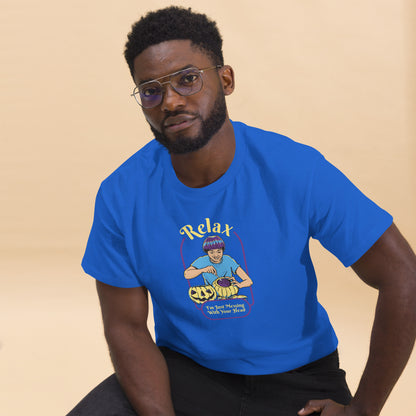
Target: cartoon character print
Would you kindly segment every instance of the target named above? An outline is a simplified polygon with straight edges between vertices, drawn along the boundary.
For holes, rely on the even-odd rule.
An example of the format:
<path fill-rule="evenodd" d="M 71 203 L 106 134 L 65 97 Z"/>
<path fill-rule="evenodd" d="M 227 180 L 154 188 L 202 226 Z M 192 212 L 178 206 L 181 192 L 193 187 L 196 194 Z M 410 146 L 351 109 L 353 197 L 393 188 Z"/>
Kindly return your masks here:
<path fill-rule="evenodd" d="M 252 286 L 253 282 L 245 271 L 231 256 L 224 254 L 225 248 L 225 242 L 218 236 L 209 236 L 204 240 L 202 248 L 206 254 L 196 259 L 184 272 L 184 277 L 188 280 L 196 278 L 198 276 L 202 275 L 205 285 L 203 286 L 190 286 L 188 294 L 192 301 L 198 304 L 202 304 L 208 301 L 230 299 L 246 299 L 247 296 L 239 294 L 239 289 Z M 240 279 L 236 279 L 235 275 Z"/>

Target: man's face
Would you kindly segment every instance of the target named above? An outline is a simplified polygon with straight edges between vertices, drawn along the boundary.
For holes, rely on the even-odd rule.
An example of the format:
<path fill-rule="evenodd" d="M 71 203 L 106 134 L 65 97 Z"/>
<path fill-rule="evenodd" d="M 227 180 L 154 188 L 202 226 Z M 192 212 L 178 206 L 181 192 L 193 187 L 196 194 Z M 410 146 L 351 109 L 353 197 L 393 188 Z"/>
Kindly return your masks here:
<path fill-rule="evenodd" d="M 212 263 L 213 263 L 217 264 L 221 262 L 223 257 L 223 249 L 214 249 L 212 250 L 208 250 L 207 253 Z"/>
<path fill-rule="evenodd" d="M 190 96 L 182 96 L 175 92 L 169 85 L 165 85 L 163 101 L 153 109 L 143 109 L 144 114 L 156 139 L 167 148 L 170 153 L 179 154 L 188 153 L 199 149 L 206 145 L 214 134 L 222 127 L 227 116 L 226 104 L 220 76 L 217 69 L 212 69 L 201 74 L 203 81 L 203 88 L 197 93 Z M 207 54 L 191 45 L 190 40 L 172 40 L 148 47 L 134 60 L 134 78 L 137 85 L 147 81 L 159 78 L 190 66 L 200 69 L 215 66 Z"/>

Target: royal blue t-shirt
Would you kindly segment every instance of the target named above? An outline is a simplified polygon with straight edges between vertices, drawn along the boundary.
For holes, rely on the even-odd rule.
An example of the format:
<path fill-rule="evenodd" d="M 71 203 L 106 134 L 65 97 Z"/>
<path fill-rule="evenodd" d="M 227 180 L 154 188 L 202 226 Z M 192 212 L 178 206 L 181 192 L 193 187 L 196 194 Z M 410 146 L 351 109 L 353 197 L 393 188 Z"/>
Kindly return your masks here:
<path fill-rule="evenodd" d="M 316 238 L 348 268 L 367 251 L 392 223 L 392 217 L 361 193 L 346 177 L 315 150 L 281 135 L 233 122 L 236 141 L 236 149 L 233 161 L 226 173 L 215 182 L 203 188 L 189 188 L 177 179 L 167 150 L 154 140 L 131 157 L 102 183 L 96 199 L 94 220 L 82 265 L 86 273 L 107 284 L 124 288 L 144 286 L 151 292 L 154 308 L 156 343 L 184 354 L 204 366 L 219 371 L 251 375 L 283 372 L 299 367 L 331 353 L 337 348 L 337 339 L 324 309 L 316 299 L 317 282 L 309 251 L 309 238 Z M 202 247 L 206 237 L 218 237 L 225 243 L 224 254 L 233 258 L 253 283 L 233 293 L 228 290 L 216 297 L 213 287 L 205 282 L 202 274 L 190 279 L 184 278 L 184 272 L 197 259 L 205 255 Z M 239 276 L 234 275 L 235 281 L 241 281 Z"/>

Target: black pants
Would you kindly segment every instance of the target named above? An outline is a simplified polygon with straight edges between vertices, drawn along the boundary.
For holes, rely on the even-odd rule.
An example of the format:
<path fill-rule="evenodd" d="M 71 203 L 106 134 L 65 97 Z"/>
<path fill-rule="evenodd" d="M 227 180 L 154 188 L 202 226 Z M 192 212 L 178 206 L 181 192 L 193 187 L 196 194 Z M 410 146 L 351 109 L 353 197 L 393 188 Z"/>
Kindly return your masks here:
<path fill-rule="evenodd" d="M 337 351 L 319 360 L 292 371 L 272 375 L 246 376 L 213 371 L 199 365 L 181 354 L 162 347 L 161 350 L 166 359 L 169 370 L 173 402 L 177 416 L 296 416 L 298 411 L 311 399 L 332 399 L 342 404 L 348 404 L 352 398 L 345 379 L 345 372 L 339 368 L 338 353 Z M 124 394 L 115 376 L 112 375 L 100 384 L 81 401 L 67 416 L 137 416 Z"/>

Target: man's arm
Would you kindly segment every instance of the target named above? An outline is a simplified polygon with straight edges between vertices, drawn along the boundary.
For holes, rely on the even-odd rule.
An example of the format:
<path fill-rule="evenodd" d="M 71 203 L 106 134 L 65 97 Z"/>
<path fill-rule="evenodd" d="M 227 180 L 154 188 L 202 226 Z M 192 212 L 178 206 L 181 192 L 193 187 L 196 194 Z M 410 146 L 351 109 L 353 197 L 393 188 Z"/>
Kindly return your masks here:
<path fill-rule="evenodd" d="M 144 287 L 132 288 L 120 288 L 107 285 L 97 281 L 97 290 L 100 301 L 106 339 L 108 343 L 111 357 L 117 377 L 135 411 L 141 416 L 174 416 L 174 411 L 171 399 L 168 370 L 164 357 L 154 342 L 147 328 L 148 302 L 147 291 Z"/>
<path fill-rule="evenodd" d="M 321 411 L 321 416 L 378 416 L 388 396 L 403 370 L 409 358 L 415 341 L 416 329 L 416 256 L 395 225 L 393 224 L 379 239 L 368 252 L 363 255 L 352 267 L 359 277 L 366 283 L 379 291 L 375 317 L 371 336 L 369 357 L 356 393 L 349 406 L 341 406 L 329 400 L 311 400 L 298 415 L 306 415 Z"/>

